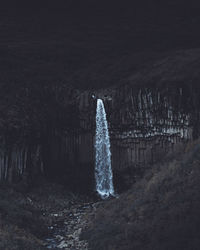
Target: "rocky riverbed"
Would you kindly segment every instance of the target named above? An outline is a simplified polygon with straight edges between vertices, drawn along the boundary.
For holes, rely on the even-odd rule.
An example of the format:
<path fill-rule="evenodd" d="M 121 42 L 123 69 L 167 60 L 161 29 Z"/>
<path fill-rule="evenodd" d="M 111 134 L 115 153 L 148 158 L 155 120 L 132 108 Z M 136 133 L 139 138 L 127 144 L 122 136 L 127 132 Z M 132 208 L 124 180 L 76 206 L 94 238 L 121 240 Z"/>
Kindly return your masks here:
<path fill-rule="evenodd" d="M 53 213 L 49 215 L 52 217 L 52 223 L 49 227 L 50 232 L 49 236 L 45 241 L 45 246 L 49 249 L 88 249 L 88 244 L 87 242 L 80 239 L 80 235 L 83 229 L 83 228 L 87 227 L 88 220 L 87 219 L 89 214 L 92 214 L 95 206 L 94 203 L 90 202 L 88 203 L 83 203 L 79 205 L 75 204 L 69 209 L 64 209 L 64 210 L 57 213 Z"/>
<path fill-rule="evenodd" d="M 75 195 L 72 193 L 66 191 L 65 187 L 55 184 L 45 183 L 25 190 L 23 186 L 14 186 L 2 185 L 0 189 L 0 250 L 6 249 L 9 250 L 20 250 L 61 249 L 69 250 L 82 249 L 80 250 L 88 249 L 88 243 L 80 238 L 83 229 L 87 228 L 90 218 L 93 217 L 97 206 L 103 204 L 99 199 L 83 195 Z"/>

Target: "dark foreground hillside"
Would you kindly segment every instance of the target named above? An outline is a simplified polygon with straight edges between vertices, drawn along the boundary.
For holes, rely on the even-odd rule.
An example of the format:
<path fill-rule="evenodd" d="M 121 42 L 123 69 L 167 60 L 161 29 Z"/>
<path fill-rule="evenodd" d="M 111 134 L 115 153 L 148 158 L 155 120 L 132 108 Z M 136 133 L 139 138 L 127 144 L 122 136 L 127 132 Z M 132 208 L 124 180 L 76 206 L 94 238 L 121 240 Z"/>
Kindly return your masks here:
<path fill-rule="evenodd" d="M 87 231 L 83 234 L 83 238 L 88 240 L 91 248 L 96 250 L 100 249 L 141 250 L 195 250 L 199 249 L 200 243 L 200 201 L 199 197 L 200 187 L 200 142 L 198 141 L 192 145 L 188 145 L 176 159 L 156 166 L 140 181 L 133 186 L 132 189 L 122 195 L 117 199 L 112 200 L 99 207 L 90 226 Z"/>
<path fill-rule="evenodd" d="M 0 250 L 26 250 L 59 249 L 87 249 L 87 243 L 79 240 L 79 235 L 86 222 L 83 217 L 85 210 L 90 209 L 91 199 L 85 196 L 76 195 L 67 191 L 66 188 L 58 184 L 46 182 L 45 180 L 41 180 L 35 185 L 29 188 L 23 185 L 0 185 Z"/>
<path fill-rule="evenodd" d="M 55 184 L 46 182 L 43 180 L 31 188 L 27 188 L 23 185 L 0 185 L 0 250 L 14 250 L 59 249 L 98 249 L 130 250 L 134 249 L 139 250 L 198 250 L 200 243 L 200 203 L 199 199 L 200 185 L 200 142 L 196 141 L 185 146 L 173 155 L 167 156 L 163 162 L 146 171 L 146 175 L 141 179 L 137 181 L 131 189 L 117 198 L 110 200 L 99 201 L 86 197 L 75 195 L 67 191 L 65 187 Z M 87 229 L 80 239 L 80 234 L 86 227 Z"/>

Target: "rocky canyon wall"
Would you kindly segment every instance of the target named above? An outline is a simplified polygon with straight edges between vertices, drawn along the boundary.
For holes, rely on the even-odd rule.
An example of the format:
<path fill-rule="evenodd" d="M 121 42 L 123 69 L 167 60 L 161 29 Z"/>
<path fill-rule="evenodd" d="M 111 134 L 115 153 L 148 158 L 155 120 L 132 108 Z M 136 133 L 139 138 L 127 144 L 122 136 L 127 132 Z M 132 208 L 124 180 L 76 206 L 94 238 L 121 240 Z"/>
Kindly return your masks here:
<path fill-rule="evenodd" d="M 111 141 L 112 161 L 112 165 L 114 172 L 121 172 L 129 170 L 133 173 L 139 169 L 144 169 L 153 163 L 157 162 L 167 154 L 175 151 L 178 146 L 199 136 L 199 121 L 200 107 L 199 100 L 200 94 L 198 88 L 187 86 L 155 87 L 139 87 L 128 84 L 113 88 L 95 91 L 85 91 L 74 95 L 73 104 L 77 113 L 76 116 L 76 125 L 74 122 L 70 128 L 58 125 L 56 122 L 52 123 L 45 132 L 40 134 L 38 139 L 33 143 L 25 142 L 8 148 L 1 151 L 0 160 L 0 179 L 10 181 L 15 177 L 37 173 L 53 177 L 61 174 L 63 178 L 71 178 L 72 186 L 78 184 L 82 178 L 87 183 L 87 178 L 94 179 L 94 142 L 95 130 L 96 98 L 102 98 L 104 101 L 109 127 Z M 73 109 L 68 111 L 67 119 L 74 115 Z M 64 118 L 65 113 L 61 114 Z"/>

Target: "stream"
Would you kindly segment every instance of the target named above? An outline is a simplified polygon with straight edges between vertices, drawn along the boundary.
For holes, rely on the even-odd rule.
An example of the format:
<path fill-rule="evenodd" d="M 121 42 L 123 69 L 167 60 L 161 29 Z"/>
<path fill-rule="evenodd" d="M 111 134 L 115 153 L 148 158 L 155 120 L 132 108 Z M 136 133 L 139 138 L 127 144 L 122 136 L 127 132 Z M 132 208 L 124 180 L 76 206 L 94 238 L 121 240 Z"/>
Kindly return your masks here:
<path fill-rule="evenodd" d="M 74 205 L 68 210 L 64 210 L 58 213 L 54 213 L 50 215 L 52 218 L 52 225 L 49 226 L 49 237 L 45 239 L 45 247 L 52 250 L 59 249 L 72 250 L 79 249 L 83 250 L 88 248 L 88 243 L 85 241 L 80 239 L 81 231 L 82 233 L 83 228 L 87 227 L 88 219 L 93 213 L 96 208 L 96 203 L 86 203 L 79 205 Z"/>

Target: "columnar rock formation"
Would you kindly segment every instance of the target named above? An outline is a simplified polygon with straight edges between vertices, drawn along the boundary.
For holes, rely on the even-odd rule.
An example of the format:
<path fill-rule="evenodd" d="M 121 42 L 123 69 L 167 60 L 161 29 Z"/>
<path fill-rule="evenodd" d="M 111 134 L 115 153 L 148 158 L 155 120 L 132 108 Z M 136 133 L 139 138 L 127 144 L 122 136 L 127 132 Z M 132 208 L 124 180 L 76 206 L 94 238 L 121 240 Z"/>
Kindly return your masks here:
<path fill-rule="evenodd" d="M 121 170 L 127 168 L 152 163 L 159 159 L 168 152 L 173 151 L 178 144 L 192 139 L 194 131 L 194 124 L 192 124 L 192 120 L 194 120 L 194 112 L 190 109 L 193 103 L 189 103 L 191 97 L 187 97 L 187 95 L 182 88 L 174 88 L 162 91 L 158 89 L 138 88 L 131 87 L 127 85 L 120 88 L 112 89 L 97 92 L 93 95 L 104 99 L 108 116 L 108 120 L 110 125 L 112 149 L 112 157 L 114 169 Z M 83 119 L 82 122 L 84 129 L 92 133 L 93 129 L 92 117 L 94 116 L 93 101 L 91 97 L 92 93 L 84 92 L 80 98 L 82 100 L 80 109 L 83 110 L 82 115 Z"/>
<path fill-rule="evenodd" d="M 76 179 L 93 177 L 94 165 L 94 146 L 96 98 L 102 98 L 105 104 L 111 140 L 111 147 L 113 167 L 114 171 L 122 171 L 129 169 L 134 172 L 134 169 L 143 168 L 148 165 L 157 161 L 165 154 L 172 151 L 182 143 L 186 142 L 199 134 L 199 91 L 195 89 L 191 90 L 189 86 L 181 87 L 173 86 L 170 88 L 148 87 L 138 87 L 129 84 L 113 88 L 96 91 L 86 91 L 76 94 L 76 98 L 71 103 L 71 107 L 76 110 L 76 114 L 72 111 L 66 114 L 68 121 L 72 115 L 76 117 L 76 122 L 69 127 L 66 127 L 56 121 L 52 122 L 50 129 L 40 133 L 39 139 L 34 141 L 34 145 L 30 145 L 27 141 L 21 144 L 10 147 L 1 151 L 0 160 L 0 171 L 1 179 L 12 180 L 13 176 L 23 175 L 23 173 L 43 173 L 53 176 L 60 173 L 65 173 L 67 177 L 73 176 L 72 185 L 76 185 Z M 62 113 L 63 121 L 65 119 Z"/>

